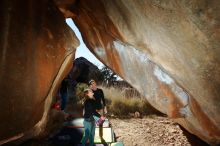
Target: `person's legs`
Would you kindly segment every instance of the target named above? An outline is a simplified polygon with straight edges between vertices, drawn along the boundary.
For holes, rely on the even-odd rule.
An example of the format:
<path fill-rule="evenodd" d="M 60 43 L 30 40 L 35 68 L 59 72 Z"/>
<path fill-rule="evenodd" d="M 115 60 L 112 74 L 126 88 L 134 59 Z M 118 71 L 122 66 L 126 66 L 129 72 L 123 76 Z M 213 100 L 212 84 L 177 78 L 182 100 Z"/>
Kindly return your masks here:
<path fill-rule="evenodd" d="M 65 109 L 67 102 L 67 94 L 68 93 L 65 92 L 61 93 L 61 110 L 65 110 Z"/>
<path fill-rule="evenodd" d="M 91 122 L 84 120 L 83 125 L 84 123 L 84 130 L 85 128 L 83 137 L 81 141 L 81 142 L 84 146 L 85 145 L 91 134 L 91 130 L 92 126 Z"/>
<path fill-rule="evenodd" d="M 99 136 L 101 139 L 102 141 L 103 137 L 103 123 L 99 123 L 100 119 L 99 117 L 95 116 L 93 116 L 97 125 L 99 128 Z M 103 120 L 103 122 L 104 122 L 104 121 Z"/>
<path fill-rule="evenodd" d="M 91 122 L 91 131 L 89 139 L 90 141 L 90 146 L 93 146 L 94 144 L 95 128 L 95 121 Z"/>
<path fill-rule="evenodd" d="M 100 138 L 103 138 L 103 124 L 99 125 L 99 134 Z"/>

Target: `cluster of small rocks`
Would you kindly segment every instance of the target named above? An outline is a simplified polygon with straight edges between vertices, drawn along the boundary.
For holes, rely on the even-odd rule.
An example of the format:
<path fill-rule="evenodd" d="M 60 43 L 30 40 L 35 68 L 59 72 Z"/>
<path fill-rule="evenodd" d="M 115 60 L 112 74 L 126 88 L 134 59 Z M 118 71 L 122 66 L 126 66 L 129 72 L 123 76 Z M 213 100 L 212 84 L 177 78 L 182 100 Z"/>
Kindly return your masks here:
<path fill-rule="evenodd" d="M 123 141 L 125 146 L 178 146 L 191 146 L 191 145 L 188 141 L 187 137 L 185 136 L 179 126 L 169 119 L 165 117 L 158 117 L 154 116 L 156 117 L 147 117 L 140 119 L 136 118 L 130 119 L 111 119 L 111 122 L 113 126 L 114 131 L 116 134 L 117 139 L 118 137 L 118 141 Z"/>

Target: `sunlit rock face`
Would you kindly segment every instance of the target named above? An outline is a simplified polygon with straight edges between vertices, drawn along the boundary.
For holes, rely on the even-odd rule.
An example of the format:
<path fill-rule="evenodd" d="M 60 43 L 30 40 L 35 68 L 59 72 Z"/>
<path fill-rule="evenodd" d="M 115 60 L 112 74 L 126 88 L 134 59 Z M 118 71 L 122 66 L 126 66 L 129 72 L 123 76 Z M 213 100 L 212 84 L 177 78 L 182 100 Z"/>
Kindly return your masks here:
<path fill-rule="evenodd" d="M 65 22 L 65 18 L 52 1 L 46 0 L 28 0 L 22 1 L 2 0 L 0 3 L 0 15 L 1 19 L 0 24 L 0 30 L 1 34 L 0 41 L 0 103 L 1 110 L 0 115 L 0 145 L 20 138 L 36 136 L 43 132 L 43 131 L 48 119 L 48 112 L 51 106 L 51 102 L 53 97 L 56 92 L 57 88 L 64 77 L 69 71 L 71 67 L 75 49 L 78 45 L 78 41 L 73 34 Z"/>
<path fill-rule="evenodd" d="M 0 55 L 0 105 L 1 109 L 0 116 L 0 145 L 18 139 L 37 136 L 43 132 L 48 119 L 48 114 L 53 97 L 61 81 L 71 68 L 74 51 L 78 42 L 65 24 L 64 17 L 72 17 L 78 26 L 87 45 L 97 57 L 142 93 L 154 107 L 170 116 L 192 133 L 211 144 L 220 144 L 220 104 L 219 100 L 220 94 L 220 48 L 220 0 L 184 0 L 180 1 L 172 0 L 95 0 L 55 0 L 56 6 L 49 0 L 27 0 L 23 1 L 1 0 L 0 5 L 0 30 L 1 34 L 0 41 L 1 48 Z"/>
<path fill-rule="evenodd" d="M 72 17 L 79 28 L 87 45 L 96 56 L 103 62 L 110 67 L 144 95 L 152 105 L 175 120 L 189 131 L 212 145 L 220 143 L 220 104 L 219 100 L 220 94 L 220 14 L 220 1 L 216 0 L 211 1 L 205 0 L 181 0 L 183 1 L 169 0 L 165 1 L 159 0 L 140 0 L 136 1 L 132 0 L 98 0 L 96 1 L 88 0 L 73 2 L 72 13 L 65 13 L 68 11 L 63 11 L 66 16 Z"/>

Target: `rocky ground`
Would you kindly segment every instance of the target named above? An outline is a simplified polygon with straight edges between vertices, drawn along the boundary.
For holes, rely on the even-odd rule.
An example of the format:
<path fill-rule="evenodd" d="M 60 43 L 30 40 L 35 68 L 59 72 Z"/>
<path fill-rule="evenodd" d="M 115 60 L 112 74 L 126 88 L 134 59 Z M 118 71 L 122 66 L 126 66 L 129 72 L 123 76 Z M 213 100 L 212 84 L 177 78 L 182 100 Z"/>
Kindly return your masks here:
<path fill-rule="evenodd" d="M 111 122 L 116 135 L 117 138 L 118 136 L 118 141 L 123 141 L 124 145 L 127 146 L 195 146 L 199 146 L 206 145 L 205 143 L 199 140 L 193 136 L 191 134 L 191 136 L 181 129 L 179 125 L 175 123 L 171 120 L 165 117 L 155 116 L 151 116 L 143 118 L 121 119 L 111 119 Z"/>
<path fill-rule="evenodd" d="M 194 136 L 183 130 L 179 125 L 175 123 L 171 120 L 166 117 L 160 116 L 146 116 L 148 117 L 140 118 L 128 118 L 124 119 L 114 118 L 110 118 L 110 121 L 117 138 L 117 141 L 122 141 L 124 144 L 124 146 L 207 146 L 207 144 L 202 141 Z M 55 146 L 52 144 L 48 142 L 50 141 L 44 140 L 30 140 L 21 145 L 22 146 Z"/>
<path fill-rule="evenodd" d="M 124 146 L 207 146 L 207 144 L 191 134 L 190 134 L 184 130 L 177 124 L 170 119 L 166 117 L 163 115 L 153 115 L 147 116 L 140 118 L 136 118 L 140 116 L 135 116 L 135 114 L 133 114 L 123 119 L 109 116 L 110 121 L 117 138 L 117 141 L 122 141 L 124 144 Z M 30 140 L 21 145 L 22 146 L 53 146 L 46 140 Z M 54 120 L 48 125 L 54 125 L 54 123 L 61 123 L 61 121 L 55 120 Z M 54 111 L 50 114 L 54 116 Z M 60 114 L 55 114 L 55 115 L 60 116 Z M 53 129 L 51 127 L 47 129 Z M 74 115 L 77 116 L 82 116 L 80 115 Z M 59 118 L 53 118 L 56 119 L 61 119 Z M 55 124 L 58 128 L 57 124 Z M 56 126 L 51 126 L 54 127 Z M 49 130 L 52 131 L 54 130 Z"/>

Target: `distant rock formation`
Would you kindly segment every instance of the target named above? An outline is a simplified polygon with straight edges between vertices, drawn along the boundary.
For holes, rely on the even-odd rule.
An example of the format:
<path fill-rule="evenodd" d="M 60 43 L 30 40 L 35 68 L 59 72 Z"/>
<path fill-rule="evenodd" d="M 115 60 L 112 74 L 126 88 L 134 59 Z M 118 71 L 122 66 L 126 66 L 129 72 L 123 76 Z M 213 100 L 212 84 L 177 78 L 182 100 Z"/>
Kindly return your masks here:
<path fill-rule="evenodd" d="M 97 66 L 96 66 L 92 63 L 83 57 L 79 57 L 81 58 L 76 58 L 73 62 L 73 66 L 70 71 L 68 75 L 67 74 L 68 84 L 68 94 L 69 98 L 73 99 L 73 101 L 76 95 L 75 95 L 76 90 L 75 89 L 78 83 L 84 83 L 88 84 L 89 80 L 94 79 L 99 83 L 101 83 L 103 77 L 100 71 Z"/>
<path fill-rule="evenodd" d="M 98 67 L 89 61 L 85 58 L 83 57 L 78 57 L 80 58 L 76 58 L 73 63 L 73 66 L 69 74 L 69 75 L 71 79 L 77 81 L 75 82 L 88 83 L 89 81 L 89 80 L 93 79 L 97 81 L 102 81 L 103 79 L 103 77 Z"/>

